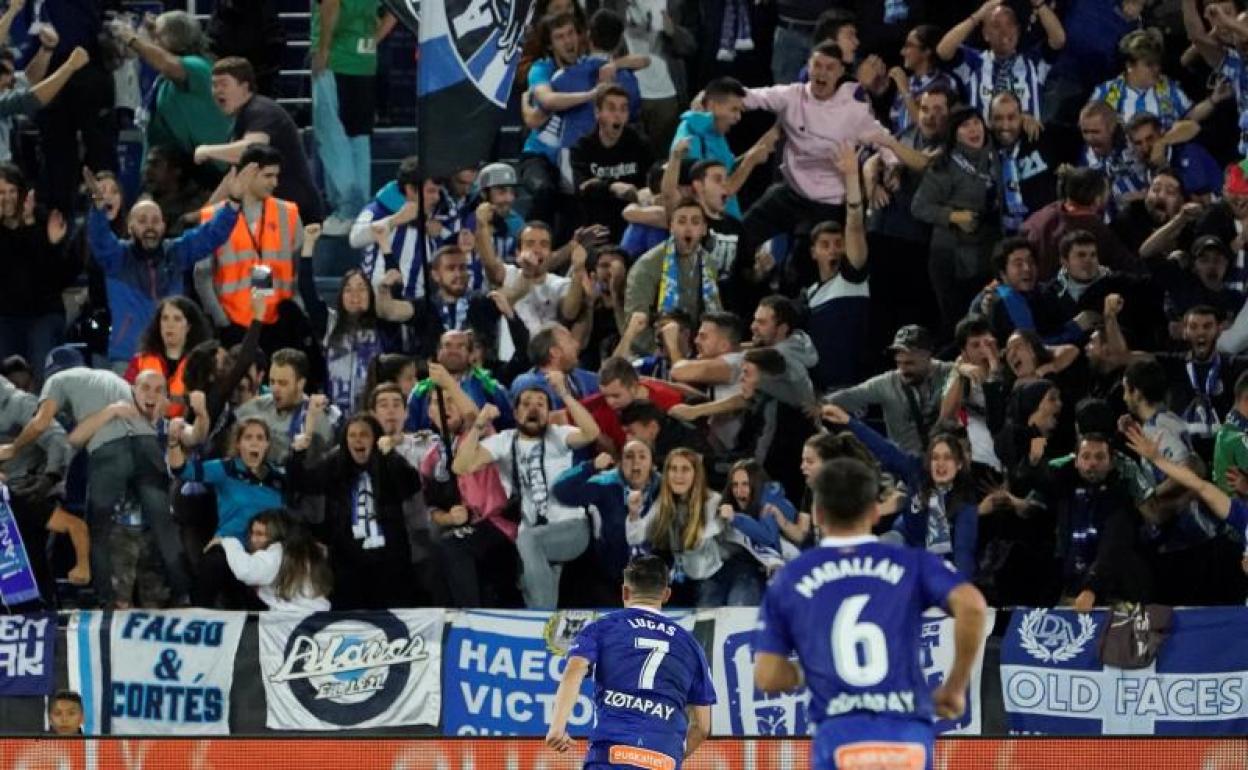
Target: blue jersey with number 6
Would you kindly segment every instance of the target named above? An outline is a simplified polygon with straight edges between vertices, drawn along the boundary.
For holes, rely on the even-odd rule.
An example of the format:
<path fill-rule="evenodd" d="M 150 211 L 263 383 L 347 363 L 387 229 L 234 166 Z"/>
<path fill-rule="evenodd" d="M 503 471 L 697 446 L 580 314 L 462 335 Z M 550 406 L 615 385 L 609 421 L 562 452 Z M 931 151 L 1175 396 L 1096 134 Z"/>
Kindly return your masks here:
<path fill-rule="evenodd" d="M 967 580 L 942 558 L 922 550 L 880 543 L 873 537 L 854 538 L 825 538 L 819 547 L 806 552 L 782 569 L 765 594 L 753 649 L 788 657 L 796 651 L 811 693 L 811 719 L 822 727 L 828 718 L 852 714 L 867 714 L 932 723 L 931 693 L 920 662 L 922 613 L 931 606 L 946 609 L 946 599 L 953 589 Z"/>
<path fill-rule="evenodd" d="M 604 760 L 610 745 L 650 750 L 670 756 L 678 764 L 683 757 L 688 722 L 686 712 L 687 705 L 710 705 L 716 701 L 710 670 L 703 649 L 690 633 L 662 613 L 642 608 L 634 607 L 607 614 L 585 627 L 575 639 L 568 654 L 588 659 L 595 684 L 596 724 L 590 733 L 591 755 L 602 752 Z"/>

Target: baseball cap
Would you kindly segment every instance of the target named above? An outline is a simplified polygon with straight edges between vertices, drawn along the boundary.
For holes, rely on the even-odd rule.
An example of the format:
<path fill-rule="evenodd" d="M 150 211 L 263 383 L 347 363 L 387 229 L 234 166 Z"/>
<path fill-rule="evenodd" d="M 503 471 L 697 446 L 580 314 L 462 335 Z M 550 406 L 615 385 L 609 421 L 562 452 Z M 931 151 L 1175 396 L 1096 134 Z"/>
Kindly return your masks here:
<path fill-rule="evenodd" d="M 48 378 L 59 372 L 72 368 L 85 366 L 86 362 L 79 345 L 66 344 L 55 348 L 49 351 L 44 364 L 44 379 Z"/>
<path fill-rule="evenodd" d="M 481 191 L 496 187 L 517 186 L 517 176 L 513 167 L 506 163 L 496 162 L 483 167 L 478 176 L 478 184 Z"/>
<path fill-rule="evenodd" d="M 888 352 L 906 352 L 918 350 L 931 353 L 934 349 L 934 343 L 930 333 L 925 327 L 913 324 L 902 327 L 896 332 L 893 342 L 888 348 Z"/>
<path fill-rule="evenodd" d="M 1196 239 L 1193 244 L 1190 253 L 1193 258 L 1197 257 L 1201 254 L 1208 250 L 1217 250 L 1229 259 L 1232 256 L 1230 250 L 1222 239 L 1215 235 L 1205 235 Z"/>

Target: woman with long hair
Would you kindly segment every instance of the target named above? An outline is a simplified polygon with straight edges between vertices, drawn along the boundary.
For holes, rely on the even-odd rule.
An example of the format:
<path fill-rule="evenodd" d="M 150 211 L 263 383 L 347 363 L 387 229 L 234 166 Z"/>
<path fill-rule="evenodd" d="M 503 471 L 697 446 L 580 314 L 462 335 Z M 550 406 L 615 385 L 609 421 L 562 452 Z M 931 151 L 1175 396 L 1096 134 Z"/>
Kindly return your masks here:
<path fill-rule="evenodd" d="M 813 546 L 813 494 L 810 487 L 812 480 L 824 463 L 830 460 L 843 457 L 855 459 L 878 471 L 878 461 L 858 438 L 846 430 L 838 433 L 820 432 L 805 440 L 801 451 L 799 469 L 805 481 L 805 487 L 796 516 L 792 519 L 772 515 L 786 541 L 796 548 L 805 549 Z"/>
<path fill-rule="evenodd" d="M 915 218 L 931 226 L 929 275 L 941 312 L 943 334 L 950 335 L 974 297 L 991 278 L 990 256 L 1002 230 L 1001 215 L 1003 195 L 1000 183 L 1000 162 L 988 139 L 988 132 L 982 116 L 971 106 L 952 110 L 948 119 L 948 133 L 943 151 L 932 160 L 915 193 L 911 208 Z"/>
<path fill-rule="evenodd" d="M 781 567 L 786 560 L 778 519 L 796 519 L 796 509 L 787 498 L 781 485 L 770 480 L 760 463 L 752 459 L 737 461 L 730 469 L 726 487 L 722 495 L 718 514 L 725 524 L 725 536 L 720 547 L 725 565 L 707 581 L 708 606 L 755 606 L 760 602 L 768 575 Z M 788 552 L 796 556 L 796 548 Z"/>
<path fill-rule="evenodd" d="M 418 586 L 402 503 L 421 491 L 420 474 L 394 450 L 394 443 L 373 416 L 357 413 L 346 422 L 339 445 L 318 462 L 308 461 L 307 454 L 314 425 L 305 425 L 304 432 L 295 438 L 287 468 L 291 487 L 307 495 L 324 497 L 324 517 L 320 527 L 321 538 L 328 546 L 337 577 L 333 602 L 335 610 L 412 607 L 427 594 L 426 586 Z"/>
<path fill-rule="evenodd" d="M 657 497 L 648 509 L 643 511 L 641 492 L 630 492 L 628 499 L 628 514 L 625 525 L 627 542 L 662 556 L 673 568 L 673 604 L 679 606 L 709 606 L 702 598 L 713 599 L 713 594 L 705 582 L 719 571 L 723 563 L 717 538 L 723 529 L 717 513 L 720 495 L 709 489 L 701 455 L 684 447 L 670 451 L 665 461 Z"/>
<path fill-rule="evenodd" d="M 909 454 L 865 424 L 833 405 L 825 405 L 822 416 L 829 422 L 847 427 L 878 459 L 881 467 L 905 482 L 908 493 L 900 503 L 900 514 L 895 521 L 889 539 L 942 555 L 966 576 L 973 579 L 975 574 L 980 504 L 971 474 L 970 447 L 953 433 L 937 432 L 930 438 L 924 456 Z M 983 502 L 995 504 L 996 497 L 990 494 Z"/>
<path fill-rule="evenodd" d="M 160 301 L 154 317 L 141 337 L 138 350 L 132 358 L 124 376 L 127 381 L 133 382 L 140 372 L 150 370 L 159 372 L 166 377 L 168 384 L 169 404 L 166 410 L 166 417 L 183 416 L 186 412 L 187 391 L 185 384 L 185 370 L 189 352 L 199 344 L 213 337 L 209 320 L 192 301 L 182 296 L 171 296 Z"/>
<path fill-rule="evenodd" d="M 204 550 L 192 594 L 196 606 L 213 608 L 223 593 L 229 606 L 240 602 L 239 584 L 233 579 L 221 548 L 215 547 L 224 537 L 242 539 L 247 533 L 250 520 L 259 512 L 281 507 L 285 504 L 286 474 L 267 459 L 271 438 L 268 425 L 260 419 L 250 418 L 239 422 L 233 432 L 233 444 L 229 457 L 213 460 L 189 459 L 175 433 L 171 430 L 166 456 L 169 468 L 176 478 L 204 485 L 217 493 L 217 521 L 214 537 Z"/>
<path fill-rule="evenodd" d="M 259 600 L 270 610 L 307 612 L 326 611 L 331 607 L 328 597 L 333 587 L 333 576 L 325 547 L 303 526 L 289 517 L 284 511 L 277 509 L 260 512 L 250 522 L 247 543 L 233 536 L 220 541 L 231 571 L 240 582 L 254 589 Z"/>

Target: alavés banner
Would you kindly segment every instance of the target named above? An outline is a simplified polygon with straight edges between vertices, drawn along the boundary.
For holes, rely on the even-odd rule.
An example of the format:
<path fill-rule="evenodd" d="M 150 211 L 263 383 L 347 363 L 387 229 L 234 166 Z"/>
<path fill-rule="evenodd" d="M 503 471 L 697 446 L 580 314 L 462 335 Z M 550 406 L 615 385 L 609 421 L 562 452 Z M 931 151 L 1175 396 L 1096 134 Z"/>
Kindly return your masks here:
<path fill-rule="evenodd" d="M 234 661 L 247 617 L 242 613 L 197 610 L 157 611 L 75 611 L 66 630 L 69 686 L 82 694 L 86 734 L 141 735 L 224 735 L 230 733 L 230 694 L 234 676 Z"/>
<path fill-rule="evenodd" d="M 724 736 L 805 736 L 813 733 L 814 724 L 808 716 L 809 693 L 805 689 L 792 693 L 770 694 L 756 690 L 753 681 L 753 652 L 751 644 L 757 620 L 757 610 L 753 608 L 726 608 L 713 611 L 714 624 L 713 647 L 710 653 L 713 680 L 718 699 L 712 710 L 712 734 Z M 924 672 L 932 689 L 940 685 L 953 662 L 954 638 L 952 619 L 934 613 L 924 624 L 919 653 Z M 979 735 L 981 731 L 981 679 L 983 647 L 975 663 L 964 715 L 957 721 L 944 720 L 937 724 L 942 733 L 957 735 Z M 995 611 L 991 609 L 985 627 L 985 640 L 991 631 Z"/>
<path fill-rule="evenodd" d="M 267 704 L 266 727 L 284 730 L 332 730 L 413 725 L 437 726 L 441 709 L 441 651 L 445 611 L 440 609 L 261 614 L 259 629 L 259 658 Z"/>
<path fill-rule="evenodd" d="M 1248 614 L 1243 607 L 1175 610 L 1170 631 L 1151 665 L 1130 671 L 1101 664 L 1097 646 L 1109 614 L 1105 612 L 1081 613 L 1070 610 L 1015 610 L 1001 650 L 1001 687 L 1009 729 L 1013 734 L 1194 735 L 1248 735 Z"/>

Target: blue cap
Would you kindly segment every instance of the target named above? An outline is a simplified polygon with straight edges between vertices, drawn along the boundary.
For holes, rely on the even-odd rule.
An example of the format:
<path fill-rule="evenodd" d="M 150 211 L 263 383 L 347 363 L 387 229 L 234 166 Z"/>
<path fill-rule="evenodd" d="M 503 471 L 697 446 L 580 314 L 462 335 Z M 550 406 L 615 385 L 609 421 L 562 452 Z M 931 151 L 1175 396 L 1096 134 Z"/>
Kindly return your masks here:
<path fill-rule="evenodd" d="M 47 355 L 44 366 L 44 379 L 48 378 L 59 372 L 72 368 L 86 366 L 86 359 L 81 351 L 82 345 L 66 344 L 52 349 Z"/>

